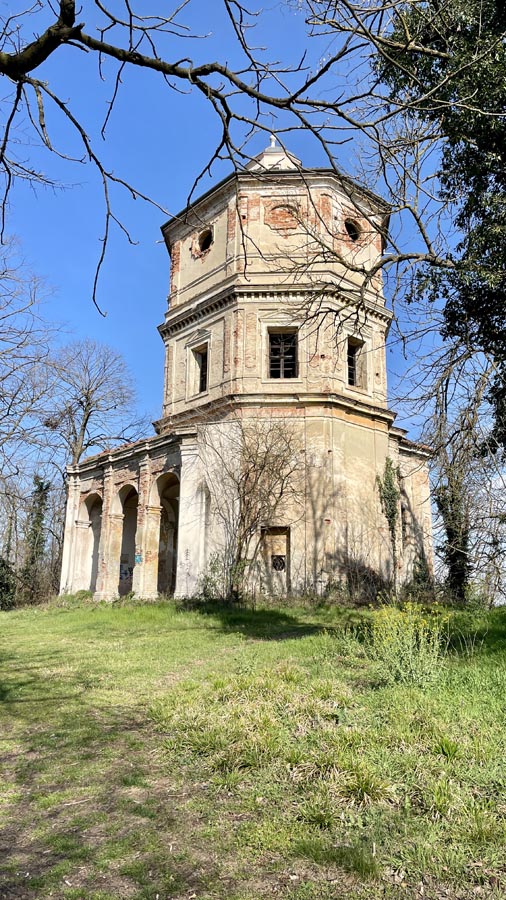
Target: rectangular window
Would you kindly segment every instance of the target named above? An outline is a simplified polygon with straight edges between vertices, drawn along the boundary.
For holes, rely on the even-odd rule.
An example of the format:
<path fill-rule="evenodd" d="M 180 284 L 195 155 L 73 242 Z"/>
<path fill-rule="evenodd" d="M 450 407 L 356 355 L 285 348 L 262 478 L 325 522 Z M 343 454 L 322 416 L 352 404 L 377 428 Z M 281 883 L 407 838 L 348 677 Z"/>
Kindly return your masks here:
<path fill-rule="evenodd" d="M 280 379 L 297 378 L 297 332 L 293 331 L 287 332 L 281 332 L 273 331 L 269 333 L 269 377 Z"/>
<path fill-rule="evenodd" d="M 196 363 L 196 383 L 197 393 L 203 393 L 207 391 L 208 381 L 208 347 L 206 346 L 193 351 L 194 356 Z"/>
<path fill-rule="evenodd" d="M 263 563 L 262 570 L 262 587 L 269 594 L 286 594 L 290 589 L 290 527 L 261 527 L 261 555 Z"/>
<path fill-rule="evenodd" d="M 349 338 L 347 344 L 347 382 L 349 386 L 365 387 L 364 380 L 364 372 L 363 361 L 361 358 L 361 352 L 363 348 L 363 342 L 353 338 Z"/>

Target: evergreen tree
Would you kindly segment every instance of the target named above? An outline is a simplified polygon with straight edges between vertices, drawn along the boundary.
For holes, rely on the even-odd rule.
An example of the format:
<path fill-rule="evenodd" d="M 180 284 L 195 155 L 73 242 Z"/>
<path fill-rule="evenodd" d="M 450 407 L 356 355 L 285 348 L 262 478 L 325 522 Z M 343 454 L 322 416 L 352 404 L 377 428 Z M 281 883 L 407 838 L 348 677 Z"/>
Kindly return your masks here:
<path fill-rule="evenodd" d="M 11 565 L 5 557 L 0 557 L 0 609 L 4 610 L 12 608 L 15 602 L 16 585 L 13 571 Z"/>
<path fill-rule="evenodd" d="M 21 574 L 22 587 L 21 591 L 23 602 L 36 603 L 41 597 L 43 587 L 42 582 L 43 567 L 46 539 L 45 521 L 50 487 L 50 483 L 35 475 L 31 509 L 29 517 L 26 541 L 26 551 L 25 560 Z"/>
<path fill-rule="evenodd" d="M 378 69 L 390 88 L 390 101 L 409 109 L 414 120 L 432 120 L 441 136 L 442 146 L 439 169 L 440 197 L 449 204 L 460 238 L 444 269 L 432 266 L 420 274 L 419 291 L 424 299 L 444 299 L 444 338 L 459 340 L 469 347 L 492 354 L 497 368 L 489 396 L 495 410 L 496 427 L 494 434 L 497 442 L 506 447 L 506 7 L 503 0 L 452 0 L 443 4 L 436 0 L 399 4 L 404 16 L 403 38 L 405 46 L 392 52 L 387 60 L 382 56 Z"/>
<path fill-rule="evenodd" d="M 10 609 L 14 605 L 15 599 L 16 585 L 14 573 L 11 564 L 12 542 L 12 519 L 9 517 L 3 554 L 0 558 L 0 609 Z"/>

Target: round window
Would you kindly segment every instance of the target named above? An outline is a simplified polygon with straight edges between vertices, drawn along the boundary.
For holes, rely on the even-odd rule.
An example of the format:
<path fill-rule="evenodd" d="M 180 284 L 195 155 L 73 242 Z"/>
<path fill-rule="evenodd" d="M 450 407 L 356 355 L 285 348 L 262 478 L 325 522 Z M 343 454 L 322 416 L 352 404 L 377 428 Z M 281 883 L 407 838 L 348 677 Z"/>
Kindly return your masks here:
<path fill-rule="evenodd" d="M 285 570 L 286 566 L 286 560 L 285 556 L 279 555 L 273 555 L 271 558 L 272 566 L 273 570 L 280 572 Z"/>
<path fill-rule="evenodd" d="M 211 228 L 207 228 L 201 232 L 198 238 L 198 244 L 200 252 L 204 253 L 210 248 L 213 241 L 213 234 Z"/>
<path fill-rule="evenodd" d="M 361 229 L 358 223 L 351 219 L 346 219 L 344 225 L 348 236 L 351 241 L 356 242 L 360 237 L 361 233 Z"/>

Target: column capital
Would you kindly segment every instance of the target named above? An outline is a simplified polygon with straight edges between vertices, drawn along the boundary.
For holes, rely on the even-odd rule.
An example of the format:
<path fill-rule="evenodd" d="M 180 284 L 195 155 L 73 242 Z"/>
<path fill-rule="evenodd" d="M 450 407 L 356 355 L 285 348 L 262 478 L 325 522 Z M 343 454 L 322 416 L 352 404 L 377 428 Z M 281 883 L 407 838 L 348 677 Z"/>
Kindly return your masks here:
<path fill-rule="evenodd" d="M 139 461 L 139 467 L 144 466 L 149 466 L 150 464 L 150 456 L 148 452 L 145 452 L 144 454 Z"/>
<path fill-rule="evenodd" d="M 162 508 L 161 506 L 151 505 L 146 505 L 145 508 L 146 513 L 153 517 L 160 516 L 161 516 Z"/>
<path fill-rule="evenodd" d="M 187 456 L 196 455 L 198 452 L 198 445 L 197 440 L 194 436 L 190 438 L 184 438 L 181 442 L 180 446 L 180 450 L 181 458 Z"/>

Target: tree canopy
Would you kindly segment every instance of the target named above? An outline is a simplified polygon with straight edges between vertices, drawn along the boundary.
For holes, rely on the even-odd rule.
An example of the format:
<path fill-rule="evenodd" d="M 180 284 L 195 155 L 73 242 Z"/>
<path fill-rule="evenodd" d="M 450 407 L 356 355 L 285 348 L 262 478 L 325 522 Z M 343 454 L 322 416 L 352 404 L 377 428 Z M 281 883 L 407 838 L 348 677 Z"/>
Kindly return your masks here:
<path fill-rule="evenodd" d="M 93 290 L 96 299 L 98 277 L 113 224 L 129 233 L 114 207 L 113 188 L 122 187 L 134 197 L 146 197 L 141 188 L 122 177 L 120 165 L 105 163 L 96 142 L 97 127 L 104 138 L 121 92 L 128 89 L 128 73 L 145 71 L 166 87 L 169 106 L 175 93 L 191 94 L 212 110 L 220 131 L 201 175 L 209 172 L 212 161 L 226 158 L 239 168 L 250 160 L 249 138 L 258 131 L 276 131 L 282 142 L 301 130 L 312 135 L 320 157 L 341 170 L 346 166 L 386 198 L 392 209 L 390 236 L 379 264 L 403 297 L 414 270 L 430 271 L 436 289 L 447 293 L 448 333 L 462 333 L 461 318 L 453 313 L 465 303 L 471 338 L 481 344 L 497 341 L 497 328 L 486 335 L 474 288 L 483 288 L 483 309 L 496 299 L 500 319 L 496 249 L 500 249 L 504 214 L 499 195 L 503 179 L 503 117 L 505 15 L 498 0 L 392 0 L 285 0 L 282 7 L 304 18 L 307 35 L 305 52 L 300 58 L 273 33 L 267 48 L 255 36 L 269 10 L 250 9 L 238 0 L 218 0 L 212 14 L 218 36 L 223 32 L 223 46 L 208 33 L 199 33 L 199 7 L 195 0 L 169 4 L 153 0 L 139 9 L 131 2 L 59 0 L 55 5 L 37 0 L 32 6 L 0 20 L 0 74 L 8 85 L 1 103 L 6 128 L 0 150 L 0 171 L 4 177 L 2 216 L 7 215 L 9 194 L 17 178 L 50 184 L 53 178 L 39 169 L 25 138 L 63 159 L 92 163 L 102 184 L 105 207 L 105 225 Z M 79 66 L 86 60 L 83 76 L 91 94 L 109 83 L 109 99 L 100 129 L 101 110 L 92 104 L 92 122 L 67 93 L 63 71 L 50 64 L 60 58 Z M 52 133 L 56 115 L 65 121 L 81 144 L 81 157 L 58 145 Z M 446 239 L 452 225 L 459 230 L 460 245 Z M 361 154 L 348 153 L 353 138 L 361 146 Z M 486 227 L 493 220 L 500 230 Z"/>
<path fill-rule="evenodd" d="M 408 53 L 397 52 L 389 59 L 381 58 L 378 69 L 391 89 L 390 100 L 397 104 L 401 96 L 415 123 L 422 118 L 434 123 L 440 136 L 441 148 L 438 170 L 440 199 L 448 205 L 457 233 L 455 244 L 450 248 L 444 266 L 425 267 L 418 273 L 417 290 L 422 300 L 444 300 L 443 337 L 455 339 L 476 351 L 484 351 L 495 360 L 496 370 L 489 396 L 496 413 L 496 437 L 503 445 L 506 438 L 506 281 L 506 9 L 501 0 L 455 0 L 445 4 L 430 0 L 421 4 L 405 3 L 404 34 L 411 43 L 433 51 L 432 55 L 411 49 Z"/>

